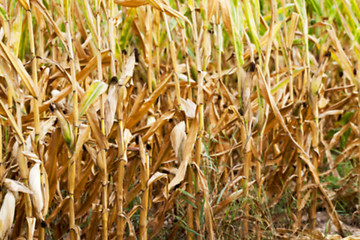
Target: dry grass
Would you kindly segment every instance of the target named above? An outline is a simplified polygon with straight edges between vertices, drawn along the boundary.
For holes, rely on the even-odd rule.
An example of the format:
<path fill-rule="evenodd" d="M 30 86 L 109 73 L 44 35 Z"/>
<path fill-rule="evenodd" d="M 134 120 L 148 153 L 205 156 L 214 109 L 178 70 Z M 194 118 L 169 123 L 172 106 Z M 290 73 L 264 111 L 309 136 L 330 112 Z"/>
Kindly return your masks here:
<path fill-rule="evenodd" d="M 332 230 L 343 236 L 349 234 L 347 226 L 360 227 L 359 102 L 360 11 L 357 0 L 294 1 L 206 0 L 202 1 L 160 0 L 57 1 L 51 0 L 2 0 L 0 6 L 0 139 L 0 174 L 2 178 L 0 222 L 0 238 L 25 239 L 244 239 L 304 238 L 322 239 Z M 317 216 L 326 211 L 328 229 L 324 225 Z"/>

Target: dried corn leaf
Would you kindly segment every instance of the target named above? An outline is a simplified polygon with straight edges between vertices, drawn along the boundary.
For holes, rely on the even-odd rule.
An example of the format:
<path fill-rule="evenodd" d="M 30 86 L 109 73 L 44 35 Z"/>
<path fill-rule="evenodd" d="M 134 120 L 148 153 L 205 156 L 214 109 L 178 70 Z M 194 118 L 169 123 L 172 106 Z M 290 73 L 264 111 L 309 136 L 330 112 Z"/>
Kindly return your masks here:
<path fill-rule="evenodd" d="M 0 41 L 0 52 L 2 56 L 6 59 L 9 64 L 11 64 L 16 71 L 19 75 L 22 80 L 23 80 L 24 84 L 32 96 L 36 98 L 38 97 L 38 90 L 34 84 L 33 80 L 27 72 L 22 63 L 11 51 L 11 50 Z"/>
<path fill-rule="evenodd" d="M 243 193 L 243 189 L 239 189 L 231 194 L 222 201 L 217 204 L 213 207 L 213 214 L 216 215 L 230 204 L 235 200 L 239 198 Z M 248 187 L 254 184 L 256 182 L 254 181 L 247 183 L 247 187 Z"/>
<path fill-rule="evenodd" d="M 222 15 L 224 24 L 225 26 L 226 31 L 230 34 L 232 34 L 232 23 L 231 14 L 230 1 L 224 0 L 220 0 L 219 3 L 221 10 Z"/>
<path fill-rule="evenodd" d="M 167 112 L 163 114 L 162 115 L 162 116 L 154 122 L 146 133 L 143 137 L 143 141 L 147 141 L 149 138 L 151 136 L 160 128 L 170 119 L 173 118 L 173 117 L 175 113 L 173 112 Z"/>
<path fill-rule="evenodd" d="M 139 110 L 135 112 L 131 112 L 131 114 L 128 118 L 125 125 L 129 129 L 136 125 L 147 112 L 154 103 L 159 96 L 160 94 L 164 92 L 166 88 L 168 83 L 172 76 L 172 74 L 169 74 L 158 86 L 152 94 L 148 99 L 144 101 Z"/>
<path fill-rule="evenodd" d="M 57 35 L 67 51 L 68 51 L 67 45 L 64 37 L 63 34 L 59 28 L 44 5 L 38 0 L 31 0 L 32 6 L 35 6 L 37 10 L 38 10 L 41 12 L 42 16 L 45 16 L 47 20 L 51 23 L 51 26 Z"/>
<path fill-rule="evenodd" d="M 191 24 L 189 20 L 182 14 L 169 6 L 167 4 L 165 1 L 161 2 L 160 2 L 156 0 L 114 0 L 114 3 L 118 4 L 122 6 L 129 7 L 138 7 L 149 4 L 150 3 L 156 8 L 162 11 L 165 11 L 165 13 L 171 16 L 181 19 L 186 22 L 191 26 Z"/>
<path fill-rule="evenodd" d="M 105 149 L 105 150 L 109 148 L 109 144 L 106 138 L 102 132 L 99 126 L 99 122 L 98 117 L 94 108 L 92 107 L 94 106 L 90 106 L 86 112 L 86 115 L 88 120 L 93 134 L 100 149 Z"/>
<path fill-rule="evenodd" d="M 192 101 L 189 99 L 184 100 L 186 99 L 180 98 L 181 102 L 180 104 L 181 108 L 185 113 L 186 117 L 191 118 L 189 119 L 194 119 L 195 117 L 196 108 L 196 104 Z"/>
<path fill-rule="evenodd" d="M 185 145 L 183 153 L 183 157 L 179 167 L 177 170 L 175 177 L 170 182 L 168 187 L 169 191 L 177 185 L 181 183 L 184 179 L 187 169 L 188 165 L 190 161 L 193 150 L 197 135 L 198 131 L 198 127 L 199 123 L 197 119 L 195 119 L 192 123 L 188 133 L 188 136 L 185 142 Z"/>
<path fill-rule="evenodd" d="M 305 151 L 297 142 L 293 137 L 288 128 L 278 108 L 272 95 L 266 82 L 259 66 L 257 66 L 258 73 L 260 80 L 259 87 L 262 95 L 267 102 L 271 107 L 276 118 L 280 123 L 289 136 L 291 140 L 307 158 L 308 156 L 308 155 Z"/>
<path fill-rule="evenodd" d="M 30 5 L 29 0 L 19 0 L 20 3 L 26 11 L 30 10 Z"/>
<path fill-rule="evenodd" d="M 153 174 L 150 178 L 147 183 L 147 187 L 149 187 L 157 181 L 161 179 L 169 177 L 168 176 L 168 175 L 164 173 L 157 172 Z"/>
<path fill-rule="evenodd" d="M 31 194 L 32 192 L 29 188 L 22 183 L 18 181 L 6 178 L 4 181 L 4 186 L 9 190 L 13 192 L 21 192 Z"/>
<path fill-rule="evenodd" d="M 9 111 L 5 105 L 3 104 L 2 100 L 0 100 L 0 104 L 9 119 L 12 126 L 15 130 L 19 138 L 22 143 L 25 143 L 25 139 L 23 137 L 22 133 L 19 128 L 13 116 Z"/>

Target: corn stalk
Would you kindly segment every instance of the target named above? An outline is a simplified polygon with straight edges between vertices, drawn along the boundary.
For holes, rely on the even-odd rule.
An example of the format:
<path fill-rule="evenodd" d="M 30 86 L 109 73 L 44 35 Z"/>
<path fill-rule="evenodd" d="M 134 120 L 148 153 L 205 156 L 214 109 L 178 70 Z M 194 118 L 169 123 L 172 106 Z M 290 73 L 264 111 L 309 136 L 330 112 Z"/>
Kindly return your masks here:
<path fill-rule="evenodd" d="M 168 41 L 169 41 L 170 49 L 171 60 L 174 73 L 175 91 L 175 106 L 176 104 L 177 108 L 180 108 L 180 102 L 181 104 L 180 95 L 180 87 L 178 75 L 177 64 L 177 53 L 174 40 L 172 38 L 171 33 L 168 22 L 167 17 L 164 10 L 162 9 L 161 13 L 165 24 Z"/>
<path fill-rule="evenodd" d="M 153 89 L 153 70 L 152 61 L 153 43 L 152 36 L 153 32 L 152 19 L 152 15 L 151 6 L 148 5 L 146 8 L 146 12 L 145 29 L 146 35 L 145 37 L 147 45 L 146 50 L 146 58 L 148 66 L 147 73 L 147 81 L 148 85 L 149 93 L 152 93 Z"/>
<path fill-rule="evenodd" d="M 74 59 L 75 57 L 73 49 L 72 36 L 72 20 L 71 16 L 72 10 L 71 0 L 66 0 L 64 8 L 65 12 L 65 27 L 66 31 L 67 45 L 69 57 L 71 78 L 71 82 L 73 97 L 73 107 L 74 141 L 76 144 L 77 138 L 79 125 L 78 100 L 78 96 L 76 76 L 75 60 Z M 74 193 L 76 173 L 76 163 L 77 159 L 71 158 L 69 163 L 68 178 L 68 182 L 70 201 L 70 206 L 69 210 L 70 214 L 70 236 L 71 240 L 76 239 L 76 235 L 75 214 L 75 204 Z"/>
<path fill-rule="evenodd" d="M 143 191 L 142 199 L 141 203 L 142 207 L 140 211 L 139 234 L 141 240 L 147 240 L 147 229 L 148 231 L 147 224 L 147 220 L 149 204 L 149 189 L 148 182 L 150 174 L 150 164 L 149 153 L 146 151 L 143 143 L 141 137 L 139 139 L 139 148 L 141 160 L 141 173 L 140 171 L 141 179 L 141 187 Z"/>
<path fill-rule="evenodd" d="M 314 119 L 311 123 L 312 135 L 312 148 L 311 155 L 313 162 L 314 167 L 317 171 L 319 156 L 318 146 L 319 142 L 319 117 L 318 102 L 316 92 L 312 91 L 312 80 L 310 77 L 310 62 L 309 55 L 308 32 L 308 23 L 306 13 L 306 5 L 304 0 L 297 0 L 295 2 L 302 21 L 303 33 L 304 51 L 303 53 L 305 57 L 304 65 L 305 69 L 303 81 L 303 86 L 306 86 L 309 98 L 310 108 L 311 106 Z M 317 197 L 317 188 L 312 190 L 311 202 L 311 206 L 309 215 L 310 223 L 310 227 L 315 230 L 316 224 L 316 219 Z M 301 93 L 300 98 L 301 100 L 301 96 L 305 95 L 305 87 L 304 87 Z"/>
<path fill-rule="evenodd" d="M 107 163 L 106 158 L 106 154 L 105 149 L 100 149 L 100 157 L 102 162 L 101 166 L 102 178 L 102 228 L 102 239 L 108 239 L 108 182 Z M 101 23 L 101 6 L 102 0 L 96 0 L 96 27 L 98 52 L 97 53 L 97 73 L 98 73 L 97 77 L 99 81 L 103 81 L 102 70 L 102 65 L 101 50 L 102 46 Z M 104 106 L 105 101 L 103 93 L 100 97 L 100 125 L 101 131 L 105 136 Z"/>
<path fill-rule="evenodd" d="M 116 231 L 117 235 L 117 239 L 123 239 L 124 219 L 123 207 L 124 205 L 124 187 L 125 167 L 127 160 L 126 149 L 124 135 L 124 107 L 126 96 L 126 87 L 122 85 L 119 89 L 119 97 L 117 109 L 119 138 L 118 142 L 119 146 L 119 152 L 118 156 L 119 162 L 118 170 L 117 191 L 117 222 L 116 220 L 117 225 L 117 229 Z"/>
<path fill-rule="evenodd" d="M 24 182 L 26 186 L 28 186 L 29 172 L 28 166 L 27 165 L 27 161 L 22 152 L 24 151 L 24 146 L 25 142 L 23 140 L 19 145 L 19 151 L 17 156 L 17 160 L 19 165 L 20 173 L 21 178 L 24 179 Z M 25 213 L 27 218 L 31 218 L 32 216 L 32 206 L 30 196 L 30 194 L 26 193 L 25 194 Z M 23 108 L 23 99 L 21 94 L 20 96 L 20 103 L 18 103 L 16 108 L 17 110 L 16 114 L 17 116 L 17 123 L 18 127 L 22 133 L 21 109 Z M 30 228 L 28 226 L 27 231 L 27 240 L 31 240 L 32 238 L 32 232 Z"/>
<path fill-rule="evenodd" d="M 194 40 L 195 54 L 195 64 L 197 72 L 198 85 L 197 89 L 198 89 L 197 93 L 198 95 L 197 102 L 199 123 L 198 132 L 198 136 L 195 145 L 195 163 L 199 166 L 201 165 L 200 161 L 201 161 L 201 135 L 203 128 L 203 96 L 202 88 L 203 86 L 203 74 L 201 74 L 200 45 L 198 34 L 198 29 L 195 9 L 194 2 L 189 0 L 189 6 L 191 13 L 193 28 L 192 26 L 192 31 Z M 200 206 L 201 201 L 200 194 L 195 192 L 196 196 L 197 208 L 194 212 L 196 232 L 200 232 L 201 228 L 200 223 L 200 214 L 201 204 Z M 194 187 L 199 190 L 198 185 L 199 183 L 195 182 Z M 192 237 L 192 233 L 189 233 L 188 239 Z M 192 221 L 189 218 L 188 221 Z M 191 208 L 191 206 L 188 207 Z M 196 175 L 195 178 L 196 180 Z"/>

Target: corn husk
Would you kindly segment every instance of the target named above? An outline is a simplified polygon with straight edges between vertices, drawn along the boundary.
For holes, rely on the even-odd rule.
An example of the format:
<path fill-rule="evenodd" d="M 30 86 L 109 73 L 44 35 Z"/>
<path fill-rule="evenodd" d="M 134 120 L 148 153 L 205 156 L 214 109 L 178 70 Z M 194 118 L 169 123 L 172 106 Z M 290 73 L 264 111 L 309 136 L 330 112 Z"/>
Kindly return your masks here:
<path fill-rule="evenodd" d="M 43 217 L 42 212 L 44 205 L 41 181 L 40 168 L 40 163 L 35 163 L 33 167 L 30 169 L 29 176 L 29 187 L 32 191 L 33 193 L 31 196 L 32 201 L 35 212 L 35 213 L 39 219 L 44 220 L 44 215 Z"/>
<path fill-rule="evenodd" d="M 175 156 L 181 160 L 184 148 L 184 146 L 186 139 L 185 127 L 185 123 L 186 122 L 182 121 L 176 125 L 171 132 L 170 136 L 171 144 L 175 152 Z"/>
<path fill-rule="evenodd" d="M 16 200 L 14 193 L 12 191 L 8 191 L 4 198 L 3 203 L 1 207 L 0 214 L 0 239 L 6 239 L 9 231 L 14 219 L 15 210 Z"/>

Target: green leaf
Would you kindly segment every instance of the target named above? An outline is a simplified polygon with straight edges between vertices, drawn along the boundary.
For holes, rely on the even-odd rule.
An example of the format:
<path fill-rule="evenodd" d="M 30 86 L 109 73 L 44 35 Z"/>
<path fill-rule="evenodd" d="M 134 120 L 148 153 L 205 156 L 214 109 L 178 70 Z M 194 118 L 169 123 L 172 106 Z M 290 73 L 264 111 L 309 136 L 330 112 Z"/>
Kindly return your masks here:
<path fill-rule="evenodd" d="M 301 18 L 304 24 L 305 21 L 307 24 L 307 18 L 306 11 L 305 2 L 302 0 L 296 0 L 294 1 L 298 12 L 299 13 Z M 305 29 L 305 26 L 304 27 Z M 306 27 L 307 29 L 307 26 Z"/>
<path fill-rule="evenodd" d="M 50 110 L 55 113 L 56 116 L 65 142 L 72 153 L 74 152 L 75 142 L 75 138 L 74 136 L 72 127 L 68 120 L 66 119 L 62 113 L 58 110 L 57 106 L 53 103 L 50 106 Z"/>
<path fill-rule="evenodd" d="M 178 220 L 178 221 L 182 223 L 182 227 L 186 230 L 195 234 L 202 238 L 203 236 L 195 231 L 191 229 L 187 226 L 187 224 L 181 217 L 177 216 L 174 217 Z"/>
<path fill-rule="evenodd" d="M 350 0 L 351 8 L 358 19 L 360 19 L 360 11 L 358 5 L 355 0 Z"/>
<path fill-rule="evenodd" d="M 335 129 L 330 129 L 327 134 L 327 138 L 329 139 L 333 138 L 334 135 L 339 131 L 340 131 L 340 128 L 333 128 Z"/>
<path fill-rule="evenodd" d="M 231 17 L 233 38 L 237 62 L 239 67 L 243 65 L 244 64 L 243 55 L 243 47 L 242 38 L 244 30 L 243 15 L 240 4 L 237 5 L 233 4 L 232 6 Z"/>
<path fill-rule="evenodd" d="M 249 1 L 250 0 L 246 0 L 244 1 L 245 13 L 246 19 L 250 36 L 251 39 L 255 45 L 256 49 L 259 54 L 261 54 L 261 49 L 259 39 L 257 26 L 255 22 L 255 19 L 251 5 Z M 261 66 L 261 57 L 259 57 L 259 62 Z"/>
<path fill-rule="evenodd" d="M 306 0 L 306 2 L 312 9 L 314 11 L 321 16 L 322 16 L 322 12 L 320 6 L 319 1 L 313 0 Z"/>
<path fill-rule="evenodd" d="M 74 141 L 74 138 L 72 130 L 70 123 L 66 120 L 64 125 L 61 125 L 61 131 L 63 135 L 65 143 L 67 144 L 70 150 L 72 150 Z"/>
<path fill-rule="evenodd" d="M 346 112 L 342 115 L 342 116 L 340 120 L 335 123 L 335 127 L 337 127 L 342 126 L 346 124 L 350 121 L 353 116 L 355 112 L 353 111 L 348 111 Z"/>
<path fill-rule="evenodd" d="M 341 137 L 340 140 L 340 147 L 341 149 L 345 149 L 348 141 L 348 139 L 351 133 L 351 128 L 348 128 Z"/>
<path fill-rule="evenodd" d="M 135 8 L 130 8 L 127 12 L 127 13 L 126 17 L 122 26 L 122 29 L 120 37 L 120 49 L 125 49 L 126 46 L 129 38 L 130 34 L 129 34 L 133 20 L 136 14 L 136 12 Z"/>
<path fill-rule="evenodd" d="M 11 41 L 13 42 L 14 46 L 14 55 L 19 58 L 22 59 L 24 58 L 26 50 L 29 49 L 30 43 L 29 45 L 28 28 L 28 24 L 23 24 L 23 21 L 17 21 L 16 20 L 12 26 L 11 33 Z M 19 19 L 22 19 L 26 17 L 25 15 L 25 11 L 22 7 L 19 10 Z"/>
<path fill-rule="evenodd" d="M 0 16 L 6 21 L 10 20 L 8 18 L 8 16 L 5 10 L 1 4 L 0 7 Z"/>
<path fill-rule="evenodd" d="M 88 108 L 97 98 L 98 97 L 105 92 L 108 86 L 107 84 L 101 81 L 96 80 L 96 81 L 93 82 L 90 87 L 87 91 L 81 103 L 79 108 L 80 110 L 79 118 L 85 113 Z"/>
<path fill-rule="evenodd" d="M 218 198 L 216 202 L 216 204 L 220 204 L 219 203 L 224 193 L 228 186 L 228 182 L 221 191 Z"/>
<path fill-rule="evenodd" d="M 193 196 L 188 192 L 179 188 L 179 191 L 185 195 L 193 199 L 195 199 L 195 197 Z"/>
<path fill-rule="evenodd" d="M 92 36 L 93 40 L 93 42 L 96 48 L 99 47 L 96 45 L 98 45 L 96 29 L 95 23 L 96 23 L 95 19 L 91 11 L 91 10 L 87 4 L 87 2 L 79 1 L 79 4 L 82 9 L 82 11 L 84 14 L 87 25 L 88 24 L 90 32 Z"/>

